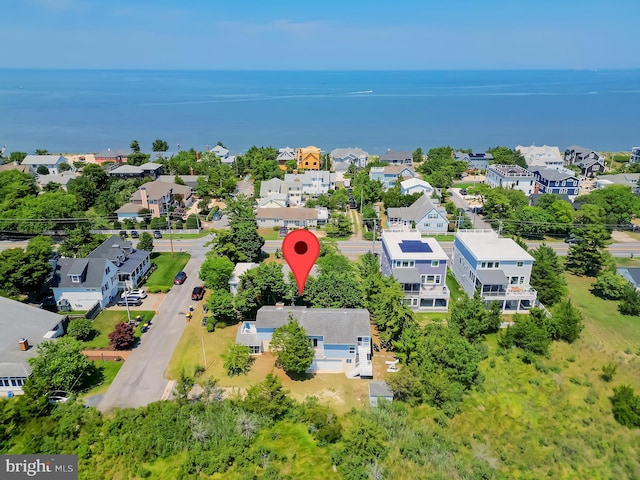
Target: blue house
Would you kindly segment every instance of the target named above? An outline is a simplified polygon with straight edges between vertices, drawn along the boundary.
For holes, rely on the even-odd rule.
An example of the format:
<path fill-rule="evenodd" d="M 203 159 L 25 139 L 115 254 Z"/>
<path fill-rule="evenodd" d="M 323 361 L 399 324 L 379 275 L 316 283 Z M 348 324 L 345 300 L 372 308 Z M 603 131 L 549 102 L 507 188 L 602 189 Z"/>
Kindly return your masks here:
<path fill-rule="evenodd" d="M 534 193 L 549 193 L 561 195 L 566 194 L 572 200 L 579 195 L 579 180 L 572 171 L 564 169 L 559 169 L 540 167 L 533 167 L 529 169 L 534 175 L 536 183 L 534 189 Z"/>
<path fill-rule="evenodd" d="M 372 376 L 370 317 L 367 309 L 345 309 L 311 308 L 296 306 L 286 306 L 279 304 L 275 306 L 263 306 L 257 311 L 256 321 L 245 321 L 239 326 L 235 343 L 248 346 L 252 354 L 259 355 L 269 350 L 269 345 L 275 329 L 286 324 L 289 320 L 291 314 L 305 330 L 315 353 L 312 365 L 306 370 L 310 373 L 345 373 L 349 378 Z"/>
<path fill-rule="evenodd" d="M 494 161 L 494 156 L 490 153 L 468 153 L 456 151 L 453 155 L 454 160 L 463 162 L 467 163 L 468 170 L 480 170 L 485 171 L 488 167 L 488 165 Z"/>
<path fill-rule="evenodd" d="M 405 296 L 404 303 L 413 310 L 428 311 L 447 311 L 450 296 L 450 292 L 446 285 L 446 277 L 448 257 L 437 241 L 432 238 L 423 238 L 417 230 L 402 231 L 384 230 L 382 236 L 381 273 L 386 276 L 393 276 L 402 286 Z"/>
<path fill-rule="evenodd" d="M 389 228 L 417 229 L 420 233 L 435 234 L 442 234 L 447 232 L 449 222 L 445 208 L 440 206 L 437 200 L 431 199 L 429 195 L 424 194 L 408 207 L 390 207 L 387 211 L 387 220 Z"/>
<path fill-rule="evenodd" d="M 412 166 L 406 166 L 399 164 L 395 165 L 390 165 L 383 167 L 372 167 L 369 173 L 370 179 L 376 181 L 376 180 L 381 182 L 385 190 L 394 187 L 398 181 L 402 182 L 403 180 L 418 177 Z"/>

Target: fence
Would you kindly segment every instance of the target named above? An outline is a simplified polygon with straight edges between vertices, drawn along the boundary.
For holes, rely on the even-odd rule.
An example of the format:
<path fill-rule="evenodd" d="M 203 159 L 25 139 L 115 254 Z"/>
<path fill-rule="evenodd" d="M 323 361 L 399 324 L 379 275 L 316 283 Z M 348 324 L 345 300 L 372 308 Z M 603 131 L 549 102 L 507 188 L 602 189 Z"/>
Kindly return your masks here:
<path fill-rule="evenodd" d="M 91 230 L 91 234 L 98 234 L 119 235 L 123 231 L 127 232 L 130 236 L 130 232 L 134 230 L 138 231 L 138 233 L 159 231 L 164 235 L 169 235 L 170 233 L 177 234 L 196 234 L 201 233 L 201 229 L 171 229 L 171 231 L 168 229 L 150 229 L 131 229 L 109 230 Z"/>

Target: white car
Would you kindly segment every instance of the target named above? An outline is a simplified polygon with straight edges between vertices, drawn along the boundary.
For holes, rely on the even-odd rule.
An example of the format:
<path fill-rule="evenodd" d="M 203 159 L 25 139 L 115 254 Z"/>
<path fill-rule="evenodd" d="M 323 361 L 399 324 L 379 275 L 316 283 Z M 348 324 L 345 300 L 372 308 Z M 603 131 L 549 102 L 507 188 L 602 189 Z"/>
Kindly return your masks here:
<path fill-rule="evenodd" d="M 134 296 L 143 299 L 147 297 L 147 292 L 143 289 L 133 289 L 135 290 L 125 291 L 122 295 L 122 297 Z"/>

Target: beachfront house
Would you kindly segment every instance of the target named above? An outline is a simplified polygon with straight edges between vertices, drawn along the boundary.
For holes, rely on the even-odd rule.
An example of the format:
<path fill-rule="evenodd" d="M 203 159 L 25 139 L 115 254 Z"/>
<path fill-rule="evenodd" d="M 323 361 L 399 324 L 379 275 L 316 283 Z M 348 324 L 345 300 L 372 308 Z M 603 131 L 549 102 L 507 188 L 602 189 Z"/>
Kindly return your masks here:
<path fill-rule="evenodd" d="M 400 164 L 395 165 L 390 165 L 382 167 L 372 167 L 370 170 L 369 176 L 371 180 L 381 182 L 385 190 L 394 187 L 398 181 L 402 181 L 411 178 L 418 177 L 413 167 Z"/>
<path fill-rule="evenodd" d="M 499 187 L 506 189 L 511 189 L 520 190 L 528 196 L 534 193 L 535 185 L 535 177 L 533 173 L 517 165 L 494 165 L 488 165 L 485 177 L 485 183 L 492 188 Z"/>
<path fill-rule="evenodd" d="M 284 181 L 291 191 L 291 186 L 298 187 L 293 190 L 300 190 L 302 194 L 306 194 L 316 196 L 327 193 L 330 190 L 335 190 L 336 186 L 336 174 L 328 171 L 313 170 L 315 171 L 307 171 L 303 173 L 299 173 L 285 174 Z"/>
<path fill-rule="evenodd" d="M 447 311 L 450 296 L 450 292 L 446 285 L 446 277 L 448 257 L 437 241 L 433 238 L 422 238 L 420 233 L 416 230 L 383 230 L 382 236 L 381 273 L 388 277 L 392 276 L 401 284 L 405 297 L 404 301 L 412 310 L 421 311 Z"/>
<path fill-rule="evenodd" d="M 58 184 L 63 190 L 67 191 L 68 183 L 79 176 L 76 172 L 70 171 L 65 171 L 57 174 L 41 175 L 36 175 L 36 183 L 42 191 L 48 184 Z"/>
<path fill-rule="evenodd" d="M 37 355 L 37 346 L 43 342 L 56 338 L 64 334 L 63 322 L 65 318 L 64 316 L 31 306 L 27 304 L 0 296 L 0 309 L 2 313 L 0 317 L 0 329 L 2 333 L 0 339 L 0 397 L 9 397 L 22 394 L 24 384 L 31 373 L 29 359 Z"/>
<path fill-rule="evenodd" d="M 386 153 L 382 154 L 379 158 L 379 161 L 391 165 L 413 165 L 413 153 L 409 151 L 394 150 L 388 149 Z"/>
<path fill-rule="evenodd" d="M 292 148 L 287 146 L 279 149 L 278 154 L 276 158 L 278 165 L 281 170 L 286 171 L 287 169 L 287 162 L 296 160 L 296 151 Z"/>
<path fill-rule="evenodd" d="M 125 148 L 115 149 L 108 148 L 99 152 L 95 154 L 95 160 L 98 165 L 102 165 L 105 163 L 111 162 L 120 165 L 127 162 L 127 157 L 133 153 L 133 150 L 129 148 Z"/>
<path fill-rule="evenodd" d="M 392 207 L 387 209 L 387 227 L 394 229 L 415 229 L 421 233 L 426 234 L 442 234 L 448 232 L 448 218 L 445 208 L 441 207 L 437 201 L 433 199 L 427 194 L 424 194 L 408 207 Z"/>
<path fill-rule="evenodd" d="M 628 163 L 640 163 L 640 147 L 633 147 L 631 153 L 630 158 L 630 162 Z"/>
<path fill-rule="evenodd" d="M 297 168 L 301 170 L 320 170 L 321 166 L 321 152 L 320 148 L 313 146 L 309 146 L 307 147 L 300 147 L 296 149 L 296 156 Z"/>
<path fill-rule="evenodd" d="M 587 148 L 576 145 L 571 145 L 565 150 L 563 158 L 565 165 L 576 165 L 582 162 L 591 161 L 604 161 L 604 156 L 592 149 Z"/>
<path fill-rule="evenodd" d="M 536 305 L 537 293 L 530 285 L 531 269 L 535 259 L 511 238 L 502 238 L 494 230 L 465 230 L 456 232 L 453 249 L 452 271 L 459 284 L 470 297 L 478 290 L 487 306 L 492 302 L 498 302 L 503 313 L 525 312 Z"/>
<path fill-rule="evenodd" d="M 60 168 L 63 163 L 69 165 L 68 159 L 61 155 L 27 155 L 20 164 L 24 166 L 28 166 L 31 174 L 36 175 L 39 168 L 43 167 L 47 169 L 49 174 L 56 175 L 60 173 Z"/>
<path fill-rule="evenodd" d="M 471 153 L 456 151 L 453 155 L 454 160 L 463 162 L 467 164 L 467 171 L 485 171 L 490 163 L 494 162 L 494 156 L 490 153 L 483 153 L 469 152 Z"/>
<path fill-rule="evenodd" d="M 519 145 L 515 149 L 522 154 L 528 167 L 536 167 L 559 168 L 564 167 L 564 160 L 557 146 L 549 146 L 545 145 L 541 146 L 536 146 L 534 145 L 527 147 Z"/>
<path fill-rule="evenodd" d="M 349 167 L 349 165 L 353 165 L 358 168 L 364 168 L 368 164 L 369 153 L 359 148 L 348 147 L 350 148 L 337 148 L 331 151 L 330 155 L 334 171 L 339 172 L 345 172 Z"/>
<path fill-rule="evenodd" d="M 572 202 L 579 194 L 579 180 L 575 175 L 573 171 L 566 169 L 557 169 L 541 167 L 530 167 L 530 170 L 534 175 L 536 183 L 534 193 L 547 193 L 561 195 L 566 194 Z"/>
<path fill-rule="evenodd" d="M 344 373 L 350 378 L 372 376 L 370 317 L 367 309 L 345 309 L 309 308 L 279 304 L 275 306 L 264 306 L 259 309 L 255 321 L 243 321 L 238 328 L 235 343 L 248 346 L 252 354 L 259 355 L 269 350 L 269 345 L 275 329 L 286 324 L 289 320 L 289 315 L 293 316 L 304 329 L 314 350 L 313 362 L 306 372 L 313 373 Z"/>
<path fill-rule="evenodd" d="M 109 176 L 124 179 L 139 179 L 150 178 L 154 180 L 158 178 L 162 173 L 162 164 L 147 162 L 139 166 L 131 165 L 123 165 L 109 171 Z"/>

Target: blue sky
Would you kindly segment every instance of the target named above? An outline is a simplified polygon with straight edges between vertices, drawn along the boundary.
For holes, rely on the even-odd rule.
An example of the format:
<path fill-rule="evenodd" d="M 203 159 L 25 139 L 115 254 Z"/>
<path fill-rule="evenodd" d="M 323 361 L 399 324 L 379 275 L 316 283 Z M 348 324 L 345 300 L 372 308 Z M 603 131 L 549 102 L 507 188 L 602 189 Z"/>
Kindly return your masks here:
<path fill-rule="evenodd" d="M 394 2 L 373 0 L 273 1 L 255 0 L 16 0 L 3 2 L 0 41 L 3 46 L 1 66 L 14 68 L 261 69 L 371 69 L 376 70 L 421 69 L 640 68 L 640 43 L 637 24 L 640 14 L 640 0 L 398 0 Z"/>

